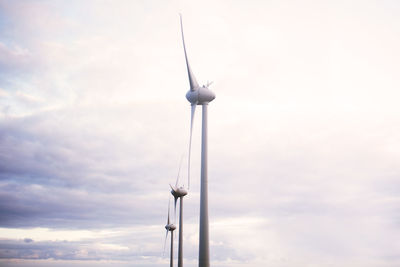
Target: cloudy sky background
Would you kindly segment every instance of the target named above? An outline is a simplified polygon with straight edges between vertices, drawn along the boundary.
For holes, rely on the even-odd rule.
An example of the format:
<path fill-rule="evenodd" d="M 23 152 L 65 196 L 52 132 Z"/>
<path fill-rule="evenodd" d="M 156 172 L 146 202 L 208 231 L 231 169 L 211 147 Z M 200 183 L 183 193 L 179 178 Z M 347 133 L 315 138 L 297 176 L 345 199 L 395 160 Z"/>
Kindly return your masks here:
<path fill-rule="evenodd" d="M 0 266 L 13 266 L 167 266 L 168 260 L 162 253 L 170 183 L 174 183 L 181 155 L 187 156 L 190 108 L 185 96 L 188 84 L 179 29 L 179 12 L 183 13 L 187 47 L 192 68 L 199 82 L 215 81 L 211 88 L 218 97 L 209 105 L 209 184 L 211 259 L 212 266 L 341 267 L 391 267 L 400 266 L 400 4 L 396 1 L 121 1 L 14 1 L 0 0 Z M 198 240 L 200 137 L 200 111 L 196 117 L 194 132 L 191 191 L 185 200 L 185 266 L 197 266 Z M 187 179 L 184 171 L 182 181 Z"/>

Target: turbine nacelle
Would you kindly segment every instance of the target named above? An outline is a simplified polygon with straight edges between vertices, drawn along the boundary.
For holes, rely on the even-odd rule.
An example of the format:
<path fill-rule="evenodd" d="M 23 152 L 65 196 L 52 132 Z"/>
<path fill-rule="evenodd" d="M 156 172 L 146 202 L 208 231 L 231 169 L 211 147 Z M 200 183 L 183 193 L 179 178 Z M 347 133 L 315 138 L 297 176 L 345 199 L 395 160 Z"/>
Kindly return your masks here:
<path fill-rule="evenodd" d="M 165 228 L 167 231 L 171 231 L 171 232 L 175 230 L 176 228 L 177 227 L 173 224 L 167 224 L 165 227 Z"/>
<path fill-rule="evenodd" d="M 203 85 L 202 87 L 198 87 L 193 90 L 189 90 L 186 95 L 187 100 L 193 105 L 200 105 L 211 102 L 211 101 L 215 99 L 215 95 L 208 87 Z"/>
<path fill-rule="evenodd" d="M 186 193 L 188 193 L 186 189 L 183 188 L 185 187 L 175 187 L 171 186 L 171 193 L 175 198 L 176 199 L 180 197 L 182 197 L 186 195 L 188 194 Z"/>

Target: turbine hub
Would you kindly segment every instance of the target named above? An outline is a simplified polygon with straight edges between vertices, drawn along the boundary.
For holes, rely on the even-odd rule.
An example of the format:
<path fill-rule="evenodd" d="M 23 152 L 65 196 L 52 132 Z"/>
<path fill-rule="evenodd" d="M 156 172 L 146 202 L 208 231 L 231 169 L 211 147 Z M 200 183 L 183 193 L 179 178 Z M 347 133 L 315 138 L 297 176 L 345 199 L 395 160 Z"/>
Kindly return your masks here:
<path fill-rule="evenodd" d="M 194 90 L 189 90 L 186 95 L 187 100 L 192 104 L 202 105 L 203 104 L 208 103 L 215 99 L 215 95 L 208 87 L 204 86 L 200 87 L 198 87 Z"/>

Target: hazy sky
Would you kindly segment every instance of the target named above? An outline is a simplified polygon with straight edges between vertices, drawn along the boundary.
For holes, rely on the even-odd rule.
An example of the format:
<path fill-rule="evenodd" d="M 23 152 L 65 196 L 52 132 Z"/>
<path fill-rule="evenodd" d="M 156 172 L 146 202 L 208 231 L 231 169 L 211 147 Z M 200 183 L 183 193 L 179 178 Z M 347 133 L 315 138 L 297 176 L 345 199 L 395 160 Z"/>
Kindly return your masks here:
<path fill-rule="evenodd" d="M 0 0 L 0 265 L 6 267 L 51 266 L 148 267 L 168 266 L 168 257 L 162 256 L 170 184 L 175 181 L 181 156 L 187 157 L 190 114 L 190 103 L 184 98 L 189 87 L 181 41 L 178 12 L 183 14 L 189 60 L 199 83 L 214 82 L 211 88 L 218 97 L 209 105 L 209 189 L 211 265 L 225 267 L 235 266 L 258 267 L 400 267 L 400 3 L 394 0 L 326 1 L 114 1 Z M 191 190 L 185 200 L 184 266 L 197 267 L 200 158 L 200 112 L 197 113 L 194 129 Z M 181 180 L 188 179 L 184 171 Z"/>

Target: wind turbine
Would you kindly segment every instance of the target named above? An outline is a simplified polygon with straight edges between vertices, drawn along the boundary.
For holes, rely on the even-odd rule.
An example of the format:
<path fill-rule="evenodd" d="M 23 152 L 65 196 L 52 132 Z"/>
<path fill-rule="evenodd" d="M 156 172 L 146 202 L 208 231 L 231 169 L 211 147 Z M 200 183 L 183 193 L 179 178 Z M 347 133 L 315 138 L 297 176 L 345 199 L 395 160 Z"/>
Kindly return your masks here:
<path fill-rule="evenodd" d="M 191 121 L 190 132 L 188 166 L 188 188 L 190 184 L 190 162 L 191 146 L 194 114 L 195 114 L 196 105 L 202 105 L 202 138 L 201 161 L 201 175 L 200 210 L 199 241 L 199 267 L 209 267 L 210 263 L 209 254 L 209 230 L 208 207 L 208 177 L 207 172 L 208 169 L 207 162 L 207 111 L 208 103 L 215 99 L 215 94 L 207 87 L 212 83 L 207 83 L 207 85 L 199 86 L 193 74 L 189 64 L 185 44 L 183 29 L 182 16 L 180 16 L 182 39 L 188 75 L 190 88 L 186 95 L 187 100 L 191 103 Z"/>
<path fill-rule="evenodd" d="M 183 197 L 188 193 L 186 189 L 182 186 L 178 187 L 179 176 L 181 167 L 182 159 L 181 160 L 176 181 L 175 186 L 170 185 L 171 189 L 171 193 L 174 197 L 175 205 L 175 218 L 176 216 L 176 205 L 178 198 L 180 199 L 179 216 L 179 232 L 178 253 L 178 267 L 183 267 Z"/>
<path fill-rule="evenodd" d="M 167 242 L 168 233 L 171 232 L 171 239 L 170 256 L 170 267 L 173 267 L 173 232 L 176 228 L 176 226 L 174 224 L 170 223 L 170 202 L 169 200 L 168 211 L 167 223 L 165 227 L 166 231 L 166 235 L 164 243 L 164 252 L 165 254 L 166 240 Z"/>

